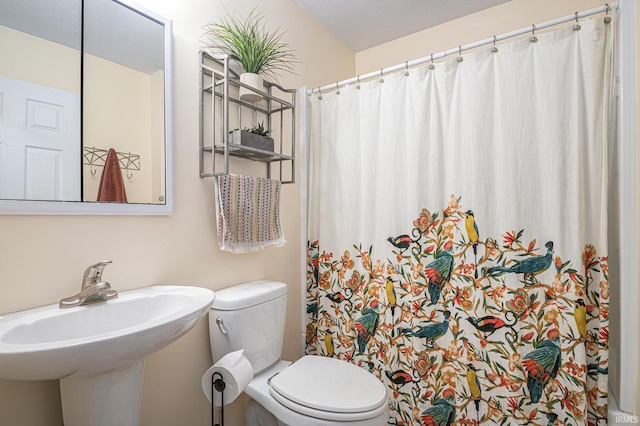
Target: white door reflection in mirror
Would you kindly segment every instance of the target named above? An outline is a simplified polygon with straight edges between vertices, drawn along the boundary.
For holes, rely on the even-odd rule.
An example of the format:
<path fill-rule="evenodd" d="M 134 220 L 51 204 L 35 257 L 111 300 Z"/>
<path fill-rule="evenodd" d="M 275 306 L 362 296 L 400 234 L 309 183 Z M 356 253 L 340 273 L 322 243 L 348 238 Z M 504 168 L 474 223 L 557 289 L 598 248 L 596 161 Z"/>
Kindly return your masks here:
<path fill-rule="evenodd" d="M 11 199 L 75 201 L 80 200 L 80 183 L 77 177 L 80 172 L 80 94 L 4 77 L 0 77 L 0 91 L 2 102 L 2 118 L 0 128 L 0 199 Z"/>

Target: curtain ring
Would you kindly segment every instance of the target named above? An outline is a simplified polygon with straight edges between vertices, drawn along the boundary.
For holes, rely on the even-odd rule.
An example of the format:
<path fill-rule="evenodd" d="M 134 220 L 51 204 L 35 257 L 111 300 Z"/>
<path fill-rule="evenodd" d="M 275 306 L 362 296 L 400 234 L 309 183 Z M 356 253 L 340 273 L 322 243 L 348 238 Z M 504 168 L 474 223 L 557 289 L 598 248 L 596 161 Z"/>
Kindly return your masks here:
<path fill-rule="evenodd" d="M 334 83 L 336 84 L 336 94 L 339 95 L 340 93 L 338 82 Z"/>
<path fill-rule="evenodd" d="M 581 27 L 579 24 L 578 17 L 578 12 L 576 10 L 575 15 L 575 17 L 576 25 L 574 25 L 573 29 L 574 31 L 578 31 L 582 28 Z"/>
<path fill-rule="evenodd" d="M 535 31 L 536 29 L 534 24 L 532 24 L 532 38 L 531 36 L 530 41 L 531 43 L 535 43 L 539 40 L 538 39 L 535 35 Z"/>
<path fill-rule="evenodd" d="M 461 56 L 462 48 L 461 50 L 461 45 L 459 45 L 459 55 L 457 59 L 458 63 L 463 62 L 464 58 Z"/>
<path fill-rule="evenodd" d="M 409 72 L 408 61 L 407 62 L 406 60 L 405 65 L 406 70 L 404 74 L 405 76 L 409 76 Z"/>
<path fill-rule="evenodd" d="M 606 24 L 610 24 L 612 19 L 608 15 L 610 8 L 609 4 L 607 2 L 606 5 L 606 10 L 605 12 L 607 16 L 605 16 L 604 23 Z"/>
<path fill-rule="evenodd" d="M 382 83 L 384 82 L 383 69 L 382 67 L 380 70 L 380 78 L 379 82 Z"/>
<path fill-rule="evenodd" d="M 431 65 L 430 63 L 429 67 L 431 70 L 435 69 L 434 61 L 433 56 L 433 54 L 431 54 Z"/>
<path fill-rule="evenodd" d="M 320 101 L 323 98 L 321 90 L 321 87 L 319 87 L 318 90 L 319 93 L 318 98 Z"/>
<path fill-rule="evenodd" d="M 358 74 L 357 76 L 357 82 L 356 89 L 360 89 L 361 85 L 360 87 L 360 79 L 359 81 L 360 76 Z"/>
<path fill-rule="evenodd" d="M 492 53 L 497 53 L 499 49 L 497 48 L 496 43 L 497 39 L 495 35 L 493 37 L 493 46 L 491 50 Z"/>

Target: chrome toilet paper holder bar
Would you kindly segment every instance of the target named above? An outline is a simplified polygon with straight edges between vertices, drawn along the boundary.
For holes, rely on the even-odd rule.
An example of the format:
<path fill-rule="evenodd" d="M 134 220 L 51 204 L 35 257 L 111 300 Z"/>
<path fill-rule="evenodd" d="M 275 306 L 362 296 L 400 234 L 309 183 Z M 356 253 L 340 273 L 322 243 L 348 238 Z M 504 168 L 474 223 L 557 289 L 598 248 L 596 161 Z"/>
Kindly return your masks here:
<path fill-rule="evenodd" d="M 211 380 L 211 418 L 212 426 L 224 426 L 224 390 L 226 386 L 223 376 L 220 372 L 213 372 Z M 221 402 L 220 407 L 220 423 L 215 422 L 215 394 L 214 390 L 220 393 Z"/>

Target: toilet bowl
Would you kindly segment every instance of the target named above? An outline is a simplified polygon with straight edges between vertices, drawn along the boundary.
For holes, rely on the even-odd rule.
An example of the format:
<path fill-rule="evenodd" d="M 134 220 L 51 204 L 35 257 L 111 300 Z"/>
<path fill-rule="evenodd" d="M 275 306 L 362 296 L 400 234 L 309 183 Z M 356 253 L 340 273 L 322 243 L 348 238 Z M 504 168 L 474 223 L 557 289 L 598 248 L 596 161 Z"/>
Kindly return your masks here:
<path fill-rule="evenodd" d="M 258 426 L 285 426 L 284 423 L 280 422 L 274 415 L 261 405 L 254 399 L 250 399 L 247 405 L 245 412 L 245 420 L 247 425 Z"/>
<path fill-rule="evenodd" d="M 247 426 L 273 426 L 277 425 L 296 426 L 334 426 L 338 425 L 361 426 L 385 426 L 389 418 L 386 390 L 381 382 L 372 375 L 370 380 L 353 380 L 351 386 L 333 387 L 325 392 L 323 387 L 307 383 L 307 391 L 296 397 L 297 401 L 290 400 L 285 396 L 279 395 L 272 385 L 278 376 L 292 373 L 291 377 L 300 374 L 300 383 L 293 383 L 292 388 L 302 386 L 303 380 L 307 375 L 299 372 L 296 364 L 308 358 L 322 359 L 322 357 L 308 356 L 302 358 L 292 365 L 288 361 L 283 361 L 255 376 L 244 392 L 264 410 L 272 415 L 275 423 L 251 423 L 251 412 L 247 408 Z M 323 368 L 316 368 L 310 375 L 330 376 L 338 372 L 342 373 L 345 380 L 353 376 L 344 373 L 344 368 L 335 369 L 329 373 Z M 371 374 L 361 368 L 347 362 L 326 358 L 327 360 L 346 365 L 347 369 L 362 370 L 363 373 Z M 353 411 L 367 405 L 372 408 L 364 411 Z M 309 393 L 315 393 L 318 399 L 310 398 Z M 286 392 L 288 385 L 280 383 Z M 251 411 L 260 410 L 255 405 Z M 308 366 L 313 366 L 314 362 L 309 362 Z M 325 399 L 321 398 L 324 392 Z M 337 404 L 331 403 L 339 400 Z"/>
<path fill-rule="evenodd" d="M 388 423 L 388 397 L 385 385 L 368 371 L 349 362 L 321 356 L 304 356 L 294 363 L 280 360 L 284 328 L 286 305 L 286 284 L 268 281 L 257 281 L 228 288 L 217 292 L 209 316 L 211 345 L 214 362 L 229 352 L 242 349 L 256 373 L 244 391 L 252 400 L 246 409 L 246 419 L 248 426 L 274 426 L 278 425 L 299 426 L 382 426 Z"/>

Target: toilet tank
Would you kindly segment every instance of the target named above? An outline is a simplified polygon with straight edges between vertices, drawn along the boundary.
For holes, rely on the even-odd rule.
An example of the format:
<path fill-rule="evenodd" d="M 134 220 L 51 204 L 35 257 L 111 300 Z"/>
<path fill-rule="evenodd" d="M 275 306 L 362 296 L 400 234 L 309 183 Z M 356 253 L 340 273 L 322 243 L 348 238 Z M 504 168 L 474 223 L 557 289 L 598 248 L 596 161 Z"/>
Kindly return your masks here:
<path fill-rule="evenodd" d="M 215 298 L 209 316 L 210 343 L 214 363 L 228 353 L 244 348 L 244 355 L 251 362 L 255 375 L 279 360 L 281 355 L 286 314 L 286 304 L 287 288 L 285 283 L 270 281 L 255 281 L 234 286 L 215 292 Z"/>

